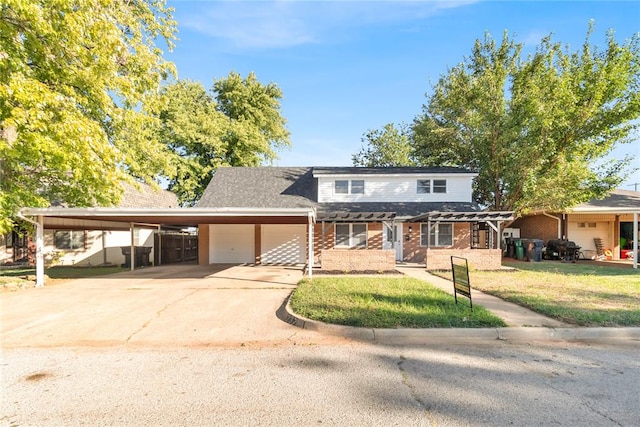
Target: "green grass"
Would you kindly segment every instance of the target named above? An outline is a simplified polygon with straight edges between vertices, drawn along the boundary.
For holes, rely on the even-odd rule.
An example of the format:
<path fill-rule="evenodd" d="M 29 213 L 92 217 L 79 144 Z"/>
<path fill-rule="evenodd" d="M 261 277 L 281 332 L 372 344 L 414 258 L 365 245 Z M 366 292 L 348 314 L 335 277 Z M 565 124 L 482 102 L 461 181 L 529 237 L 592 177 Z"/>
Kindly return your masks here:
<path fill-rule="evenodd" d="M 91 267 L 56 266 L 45 269 L 45 274 L 51 279 L 59 282 L 70 279 L 93 277 L 116 273 L 128 270 L 117 266 Z M 10 283 L 19 280 L 24 281 L 21 277 L 30 276 L 35 277 L 35 268 L 22 268 L 18 269 L 12 269 L 0 270 L 0 284 L 5 283 Z"/>
<path fill-rule="evenodd" d="M 474 288 L 526 307 L 545 315 L 571 324 L 583 326 L 640 326 L 640 272 L 633 269 L 602 265 L 587 261 L 574 263 L 566 263 L 554 261 L 542 262 L 504 262 L 503 265 L 515 268 L 511 271 L 470 271 L 471 284 Z M 443 276 L 450 279 L 450 271 Z"/>
<path fill-rule="evenodd" d="M 502 320 L 478 305 L 471 312 L 467 298 L 459 298 L 459 302 L 456 306 L 453 296 L 433 287 L 422 281 L 405 277 L 368 277 L 346 276 L 308 279 L 301 281 L 291 298 L 291 306 L 295 313 L 307 318 L 334 324 L 375 328 L 424 328 L 447 327 L 489 327 L 506 326 Z"/>

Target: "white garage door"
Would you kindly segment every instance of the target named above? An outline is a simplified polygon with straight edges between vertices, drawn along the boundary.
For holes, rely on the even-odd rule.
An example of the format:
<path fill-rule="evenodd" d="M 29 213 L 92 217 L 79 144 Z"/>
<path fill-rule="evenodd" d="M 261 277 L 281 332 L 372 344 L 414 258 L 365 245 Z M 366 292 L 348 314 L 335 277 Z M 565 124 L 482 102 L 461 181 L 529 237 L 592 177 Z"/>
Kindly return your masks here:
<path fill-rule="evenodd" d="M 304 263 L 306 258 L 306 225 L 262 225 L 261 244 L 261 262 L 264 264 L 293 264 Z"/>
<path fill-rule="evenodd" d="M 609 229 L 609 222 L 582 222 L 568 222 L 568 239 L 574 242 L 584 250 L 596 250 L 594 238 L 601 238 L 606 249 L 610 246 Z"/>
<path fill-rule="evenodd" d="M 210 263 L 255 263 L 254 247 L 255 229 L 254 225 L 234 224 L 226 224 L 224 225 L 210 225 Z"/>

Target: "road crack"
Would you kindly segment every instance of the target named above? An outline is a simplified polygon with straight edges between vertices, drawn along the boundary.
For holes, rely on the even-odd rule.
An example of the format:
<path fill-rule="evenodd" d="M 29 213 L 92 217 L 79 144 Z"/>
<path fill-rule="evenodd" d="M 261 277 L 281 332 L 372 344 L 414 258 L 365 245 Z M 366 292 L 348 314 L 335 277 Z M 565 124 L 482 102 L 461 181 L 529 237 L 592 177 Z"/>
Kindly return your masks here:
<path fill-rule="evenodd" d="M 149 319 L 145 322 L 143 324 L 140 328 L 131 334 L 125 341 L 129 343 L 132 338 L 144 330 L 151 322 L 159 317 L 165 311 L 171 306 L 184 300 L 188 298 L 203 289 L 196 289 L 191 292 L 178 299 L 177 299 L 166 304 L 166 305 L 156 312 L 155 316 Z"/>
<path fill-rule="evenodd" d="M 411 384 L 409 380 L 409 376 L 404 366 L 406 359 L 403 355 L 400 355 L 400 359 L 397 364 L 399 370 L 401 374 L 401 381 L 404 386 L 408 389 L 410 395 L 416 403 L 418 407 L 422 409 L 425 413 L 429 425 L 434 425 L 431 419 L 430 412 L 431 408 L 419 395 L 415 386 Z"/>

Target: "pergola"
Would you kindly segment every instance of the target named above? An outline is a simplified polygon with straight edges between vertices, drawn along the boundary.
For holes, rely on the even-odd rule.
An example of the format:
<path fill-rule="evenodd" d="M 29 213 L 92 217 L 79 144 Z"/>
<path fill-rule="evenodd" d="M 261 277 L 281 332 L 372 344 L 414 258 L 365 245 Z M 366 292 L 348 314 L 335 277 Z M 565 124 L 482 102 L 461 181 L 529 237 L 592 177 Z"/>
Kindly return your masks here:
<path fill-rule="evenodd" d="M 493 240 L 493 233 L 490 234 L 490 247 L 496 246 L 496 249 L 500 249 L 500 230 L 502 222 L 514 220 L 513 211 L 488 211 L 486 212 L 430 212 L 415 217 L 409 220 L 409 222 L 427 223 L 430 232 L 432 228 L 432 224 L 435 225 L 441 222 L 462 222 L 476 224 L 484 223 L 495 232 L 497 238 Z M 427 248 L 430 248 L 430 239 L 427 239 Z"/>

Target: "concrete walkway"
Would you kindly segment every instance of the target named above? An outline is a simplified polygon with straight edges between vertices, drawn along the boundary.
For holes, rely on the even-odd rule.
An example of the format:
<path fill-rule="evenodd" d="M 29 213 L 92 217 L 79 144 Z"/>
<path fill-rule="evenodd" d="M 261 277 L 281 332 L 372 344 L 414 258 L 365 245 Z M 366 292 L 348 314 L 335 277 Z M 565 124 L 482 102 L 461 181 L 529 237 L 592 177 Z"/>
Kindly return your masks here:
<path fill-rule="evenodd" d="M 473 283 L 471 283 L 473 303 L 482 306 L 496 315 L 500 317 L 511 327 L 567 327 L 568 325 L 558 320 L 552 319 L 515 304 L 503 300 L 494 296 L 484 293 L 473 288 Z M 396 265 L 397 270 L 406 275 L 429 283 L 453 295 L 453 287 L 452 280 L 447 280 L 429 273 L 422 265 Z"/>

